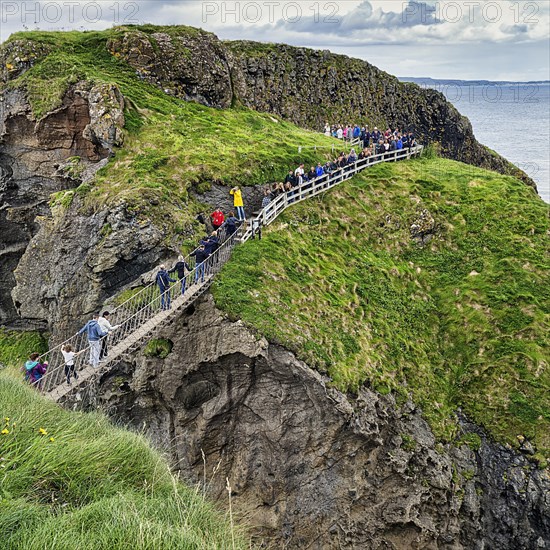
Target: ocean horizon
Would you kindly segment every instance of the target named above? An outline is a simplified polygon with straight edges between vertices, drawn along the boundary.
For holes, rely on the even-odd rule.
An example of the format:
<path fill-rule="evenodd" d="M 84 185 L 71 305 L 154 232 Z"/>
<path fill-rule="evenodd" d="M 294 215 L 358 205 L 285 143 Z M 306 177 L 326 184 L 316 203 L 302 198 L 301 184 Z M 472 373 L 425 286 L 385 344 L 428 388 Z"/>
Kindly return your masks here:
<path fill-rule="evenodd" d="M 526 82 L 494 82 L 486 81 L 440 80 L 428 78 L 410 78 L 402 77 L 401 81 L 414 82 L 424 88 L 431 88 L 440 92 L 471 122 L 476 139 L 516 165 L 530 176 L 537 185 L 539 195 L 545 202 L 550 203 L 550 81 Z"/>

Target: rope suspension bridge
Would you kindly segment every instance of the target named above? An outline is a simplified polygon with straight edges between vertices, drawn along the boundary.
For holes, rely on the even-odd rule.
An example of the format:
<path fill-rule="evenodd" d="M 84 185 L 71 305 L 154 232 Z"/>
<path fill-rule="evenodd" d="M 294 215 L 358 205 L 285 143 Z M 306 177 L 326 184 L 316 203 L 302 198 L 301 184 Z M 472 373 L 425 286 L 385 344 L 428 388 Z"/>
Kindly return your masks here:
<path fill-rule="evenodd" d="M 180 279 L 174 283 L 162 295 L 155 281 L 136 291 L 129 299 L 118 305 L 110 317 L 111 324 L 118 327 L 108 335 L 109 352 L 96 369 L 89 363 L 90 347 L 86 333 L 77 334 L 52 348 L 38 359 L 43 363 L 48 362 L 47 372 L 36 384 L 39 390 L 55 402 L 63 401 L 68 395 L 79 391 L 120 362 L 125 354 L 137 350 L 157 327 L 166 322 L 178 312 L 186 309 L 208 290 L 215 276 L 229 259 L 235 246 L 252 238 L 261 227 L 269 225 L 289 206 L 318 195 L 336 186 L 369 167 L 384 162 L 393 162 L 419 156 L 424 148 L 421 144 L 411 148 L 388 152 L 361 159 L 304 183 L 280 195 L 257 213 L 235 233 L 222 235 L 222 245 L 201 264 L 196 265 L 193 255 L 186 256 L 185 261 L 192 269 L 185 274 L 185 281 Z M 67 383 L 65 372 L 65 360 L 60 348 L 70 345 L 78 353 L 73 360 L 78 377 L 71 384 Z"/>

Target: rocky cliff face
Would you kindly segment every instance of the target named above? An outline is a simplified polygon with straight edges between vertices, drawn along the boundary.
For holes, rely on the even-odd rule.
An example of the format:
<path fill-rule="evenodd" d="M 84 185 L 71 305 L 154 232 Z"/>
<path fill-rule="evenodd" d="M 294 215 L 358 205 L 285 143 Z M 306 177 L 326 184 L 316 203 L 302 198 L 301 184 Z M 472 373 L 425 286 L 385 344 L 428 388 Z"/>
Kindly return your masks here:
<path fill-rule="evenodd" d="M 50 257 L 42 265 L 27 246 L 40 227 L 39 215 L 46 217 L 51 213 L 48 204 L 52 193 L 73 187 L 81 183 L 82 179 L 75 180 L 68 176 L 67 170 L 77 162 L 82 172 L 92 176 L 95 170 L 104 164 L 111 148 L 122 141 L 121 130 L 124 123 L 122 98 L 115 87 L 101 85 L 96 87 L 83 82 L 67 91 L 61 106 L 38 121 L 33 115 L 25 93 L 20 89 L 5 90 L 0 97 L 0 229 L 2 236 L 2 262 L 0 270 L 0 323 L 10 322 L 17 318 L 16 304 L 12 301 L 10 294 L 16 283 L 13 273 L 16 267 L 30 279 L 34 288 L 40 281 L 45 270 L 52 266 Z M 31 262 L 26 265 L 20 265 L 20 260 L 26 250 Z M 35 299 L 30 298 L 29 310 L 36 306 Z M 30 315 L 31 319 L 47 319 L 38 315 Z M 61 246 L 50 239 L 49 247 Z"/>
<path fill-rule="evenodd" d="M 89 217 L 78 213 L 76 200 L 69 215 L 64 216 L 62 223 L 51 215 L 49 204 L 52 193 L 73 188 L 92 178 L 95 172 L 106 163 L 110 152 L 123 141 L 124 101 L 117 87 L 113 85 L 80 82 L 68 90 L 60 107 L 38 120 L 34 116 L 24 91 L 20 89 L 6 89 L 0 97 L 0 233 L 2 262 L 0 270 L 0 323 L 17 324 L 19 317 L 25 318 L 25 324 L 36 321 L 38 326 L 48 326 L 75 311 L 90 312 L 90 307 L 80 308 L 85 304 L 73 302 L 67 304 L 60 296 L 75 297 L 90 289 L 79 278 L 71 279 L 72 274 L 79 273 L 84 281 L 90 278 L 81 268 L 87 263 L 82 251 L 91 249 L 99 241 L 108 239 L 100 232 L 105 223 L 120 214 L 107 210 L 98 216 Z M 142 265 L 137 261 L 126 276 L 137 276 Z M 97 308 L 97 296 L 92 293 L 86 299 Z M 123 263 L 126 254 L 114 254 L 114 261 Z M 122 233 L 115 238 L 125 240 Z M 92 274 L 96 267 L 92 261 Z M 103 250 L 110 244 L 104 242 Z"/>
<path fill-rule="evenodd" d="M 437 444 L 421 413 L 411 402 L 402 404 L 364 388 L 354 397 L 332 390 L 325 379 L 287 351 L 249 332 L 240 322 L 231 322 L 218 311 L 209 296 L 164 328 L 157 335 L 174 343 L 171 352 L 164 360 L 137 355 L 103 378 L 92 394 L 85 395 L 119 419 L 143 430 L 172 456 L 174 467 L 192 482 L 206 482 L 213 497 L 226 500 L 225 477 L 230 478 L 234 504 L 254 528 L 258 541 L 288 548 L 435 549 L 547 549 L 550 538 L 550 479 L 524 458 L 488 440 L 482 433 L 480 450 Z M 477 429 L 463 421 L 465 434 Z"/>

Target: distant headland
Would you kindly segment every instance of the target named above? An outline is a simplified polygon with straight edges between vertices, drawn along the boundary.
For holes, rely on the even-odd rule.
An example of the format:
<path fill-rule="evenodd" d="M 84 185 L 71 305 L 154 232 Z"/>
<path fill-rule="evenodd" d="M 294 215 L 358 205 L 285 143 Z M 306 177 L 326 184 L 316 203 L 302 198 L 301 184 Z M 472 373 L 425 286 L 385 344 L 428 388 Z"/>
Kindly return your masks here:
<path fill-rule="evenodd" d="M 414 83 L 421 85 L 498 85 L 512 85 L 516 84 L 525 85 L 550 85 L 550 80 L 534 81 L 500 81 L 478 80 L 445 79 L 435 79 L 428 77 L 398 77 L 400 81 Z"/>

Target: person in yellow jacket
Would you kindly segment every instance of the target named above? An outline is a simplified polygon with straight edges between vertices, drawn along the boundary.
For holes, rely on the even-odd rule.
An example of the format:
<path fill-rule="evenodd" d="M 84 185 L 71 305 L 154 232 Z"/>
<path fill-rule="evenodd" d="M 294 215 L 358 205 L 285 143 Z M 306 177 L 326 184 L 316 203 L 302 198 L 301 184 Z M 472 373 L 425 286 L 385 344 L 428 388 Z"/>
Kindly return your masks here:
<path fill-rule="evenodd" d="M 237 212 L 238 219 L 242 221 L 246 219 L 244 210 L 244 206 L 242 197 L 242 193 L 239 187 L 237 186 L 230 190 L 230 194 L 233 196 L 234 202 L 234 206 Z"/>

